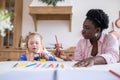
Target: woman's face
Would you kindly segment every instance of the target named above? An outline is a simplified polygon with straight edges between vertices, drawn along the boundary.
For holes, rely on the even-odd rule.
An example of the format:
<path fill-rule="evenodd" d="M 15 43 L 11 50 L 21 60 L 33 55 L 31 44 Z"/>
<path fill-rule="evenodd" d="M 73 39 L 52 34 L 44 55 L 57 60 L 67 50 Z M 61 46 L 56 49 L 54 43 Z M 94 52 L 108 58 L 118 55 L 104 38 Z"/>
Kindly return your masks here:
<path fill-rule="evenodd" d="M 98 30 L 95 26 L 91 20 L 87 19 L 86 19 L 83 24 L 83 27 L 82 34 L 85 39 L 91 39 L 95 38 L 95 33 L 97 33 L 97 29 Z"/>
<path fill-rule="evenodd" d="M 28 47 L 29 51 L 37 53 L 41 52 L 40 51 L 41 48 L 42 50 L 42 45 L 40 37 L 37 35 L 33 35 L 35 36 L 30 36 L 29 40 L 28 41 Z"/>

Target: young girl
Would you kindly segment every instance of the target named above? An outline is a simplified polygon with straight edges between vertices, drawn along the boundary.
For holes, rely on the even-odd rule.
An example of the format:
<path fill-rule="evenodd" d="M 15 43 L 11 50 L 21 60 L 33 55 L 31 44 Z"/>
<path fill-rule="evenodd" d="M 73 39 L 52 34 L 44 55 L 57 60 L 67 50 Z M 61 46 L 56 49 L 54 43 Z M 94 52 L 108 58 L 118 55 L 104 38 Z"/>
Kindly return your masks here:
<path fill-rule="evenodd" d="M 51 53 L 46 50 L 43 45 L 42 36 L 40 34 L 36 33 L 31 33 L 27 36 L 26 40 L 26 44 L 28 51 L 27 49 L 26 53 L 22 54 L 20 58 L 20 61 L 32 61 L 33 60 L 40 61 L 40 59 L 46 59 L 48 61 L 56 61 L 56 60 L 51 54 Z"/>

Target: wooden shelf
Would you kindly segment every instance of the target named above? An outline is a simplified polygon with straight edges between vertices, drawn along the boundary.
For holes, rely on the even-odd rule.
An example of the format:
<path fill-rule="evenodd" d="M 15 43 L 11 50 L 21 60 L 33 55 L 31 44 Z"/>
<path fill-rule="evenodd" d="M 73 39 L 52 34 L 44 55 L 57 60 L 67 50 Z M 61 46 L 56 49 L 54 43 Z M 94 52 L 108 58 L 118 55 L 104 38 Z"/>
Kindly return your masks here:
<path fill-rule="evenodd" d="M 12 49 L 3 49 L 1 50 L 0 51 L 0 61 L 18 61 L 20 57 L 23 53 L 26 53 L 26 50 Z"/>
<path fill-rule="evenodd" d="M 38 7 L 34 6 L 30 6 L 29 9 L 30 9 L 29 12 L 33 19 L 35 28 L 35 31 L 37 31 L 37 20 L 69 20 L 70 24 L 68 25 L 70 26 L 69 30 L 71 33 L 71 28 L 72 14 L 72 6 L 58 6 L 54 7 L 50 6 L 36 6 Z"/>

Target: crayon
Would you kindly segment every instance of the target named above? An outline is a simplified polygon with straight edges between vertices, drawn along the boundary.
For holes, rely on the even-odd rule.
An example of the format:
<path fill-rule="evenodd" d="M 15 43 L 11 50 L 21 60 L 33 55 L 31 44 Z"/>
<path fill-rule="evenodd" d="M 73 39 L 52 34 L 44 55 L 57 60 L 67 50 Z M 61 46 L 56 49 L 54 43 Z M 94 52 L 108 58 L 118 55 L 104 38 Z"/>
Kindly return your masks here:
<path fill-rule="evenodd" d="M 24 67 L 29 63 L 22 63 L 17 66 L 18 67 Z"/>
<path fill-rule="evenodd" d="M 64 68 L 64 64 L 61 64 L 61 67 Z"/>
<path fill-rule="evenodd" d="M 37 64 L 35 68 L 39 67 L 41 64 L 40 62 L 38 65 Z"/>
<path fill-rule="evenodd" d="M 46 62 L 46 59 L 40 59 L 40 62 Z"/>
<path fill-rule="evenodd" d="M 38 63 L 32 63 L 34 64 L 30 64 L 25 67 L 30 67 L 36 65 Z"/>
<path fill-rule="evenodd" d="M 60 50 L 58 39 L 56 35 L 55 34 L 56 44 L 56 48 L 59 52 Z M 59 53 L 55 53 L 57 54 L 58 57 L 59 55 Z"/>
<path fill-rule="evenodd" d="M 43 68 L 47 65 L 45 64 L 43 64 L 42 67 Z"/>
<path fill-rule="evenodd" d="M 59 65 L 58 63 L 56 66 L 56 69 Z"/>
<path fill-rule="evenodd" d="M 47 68 L 51 67 L 52 65 L 53 64 L 49 64 Z"/>
<path fill-rule="evenodd" d="M 112 70 L 109 70 L 110 73 L 119 78 L 120 78 L 120 74 L 117 73 Z"/>
<path fill-rule="evenodd" d="M 13 68 L 17 66 L 19 64 L 17 63 L 13 65 Z"/>

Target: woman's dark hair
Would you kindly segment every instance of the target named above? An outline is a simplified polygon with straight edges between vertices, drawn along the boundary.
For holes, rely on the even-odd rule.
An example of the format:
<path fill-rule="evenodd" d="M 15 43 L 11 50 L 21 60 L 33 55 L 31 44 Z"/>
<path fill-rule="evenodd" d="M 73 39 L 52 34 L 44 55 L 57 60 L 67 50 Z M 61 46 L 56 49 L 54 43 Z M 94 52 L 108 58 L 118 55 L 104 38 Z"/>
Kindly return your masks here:
<path fill-rule="evenodd" d="M 108 16 L 103 10 L 99 9 L 92 9 L 88 11 L 86 15 L 87 16 L 86 19 L 88 19 L 92 21 L 94 22 L 92 23 L 94 23 L 96 27 L 100 27 L 101 29 L 101 31 L 108 28 L 109 18 Z"/>

